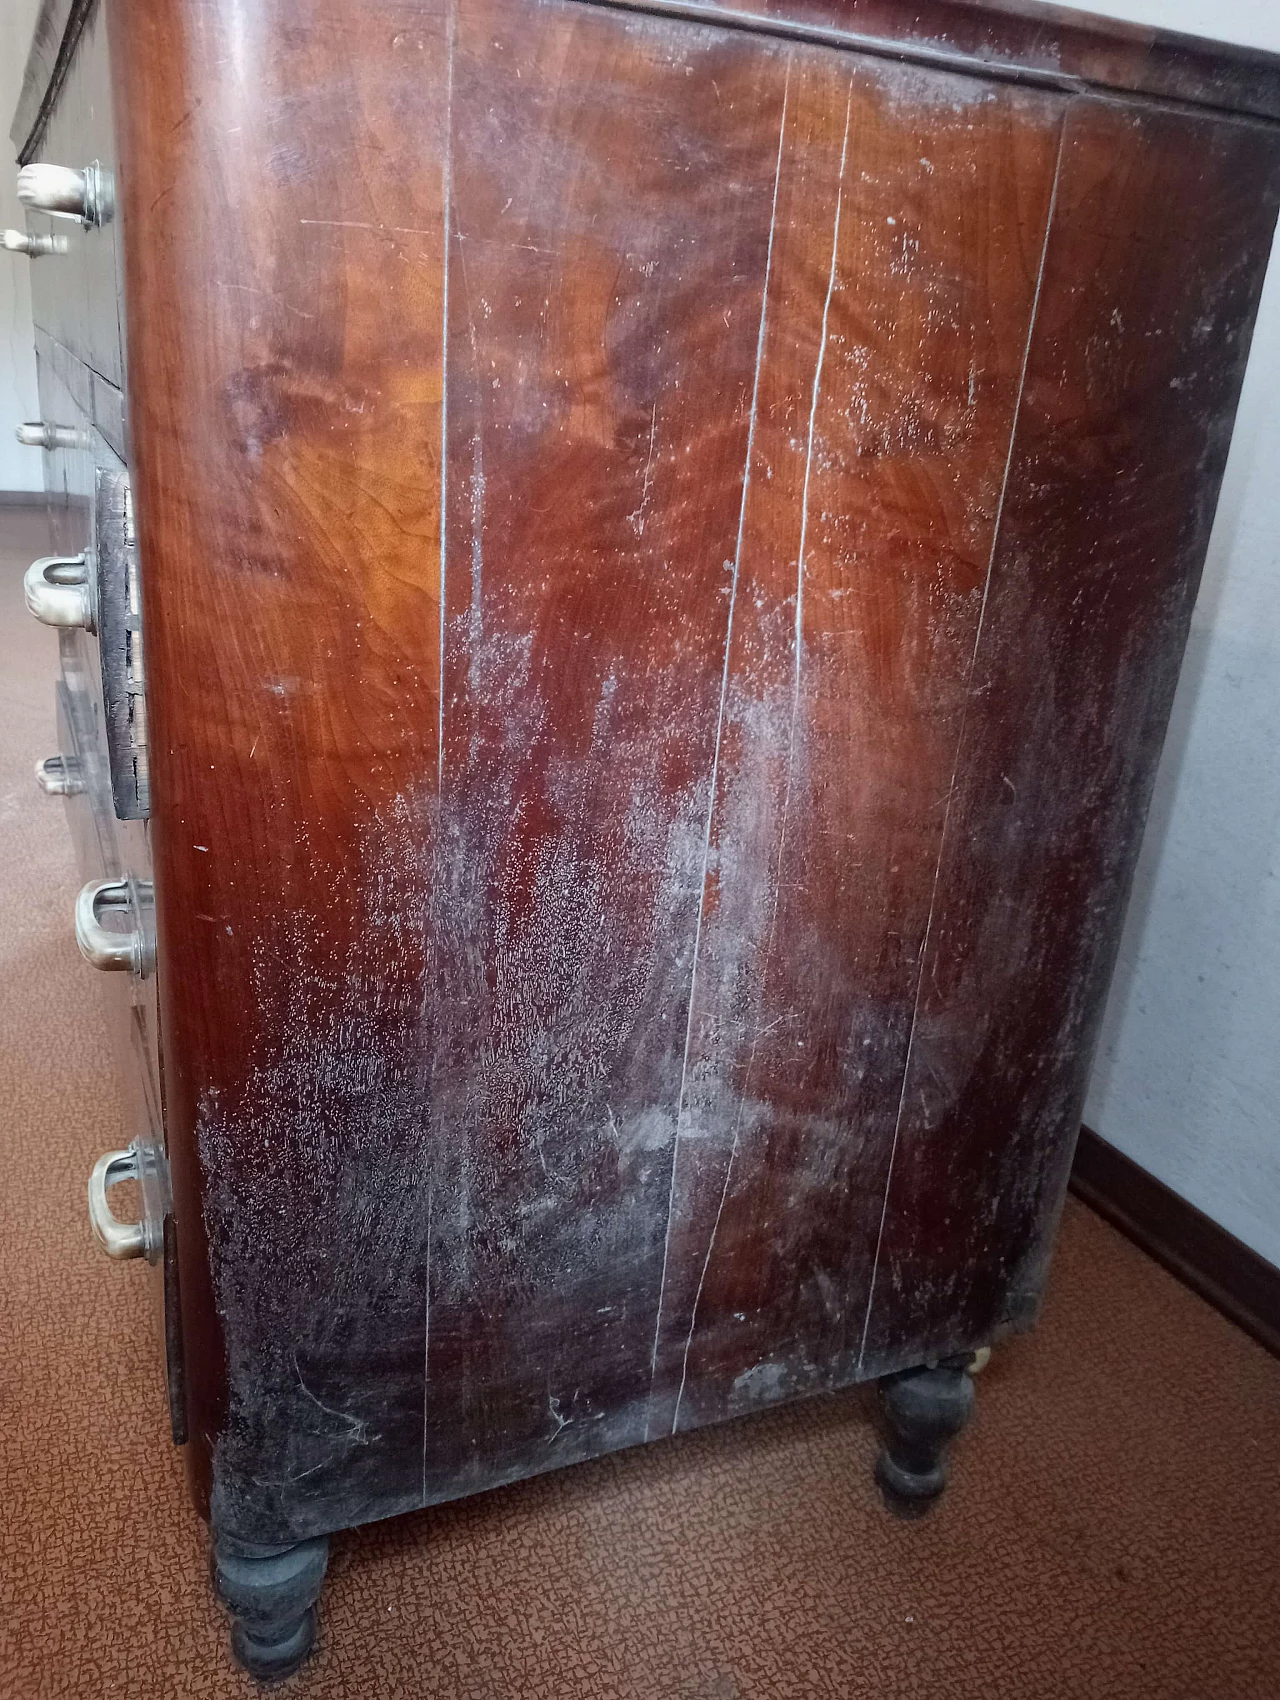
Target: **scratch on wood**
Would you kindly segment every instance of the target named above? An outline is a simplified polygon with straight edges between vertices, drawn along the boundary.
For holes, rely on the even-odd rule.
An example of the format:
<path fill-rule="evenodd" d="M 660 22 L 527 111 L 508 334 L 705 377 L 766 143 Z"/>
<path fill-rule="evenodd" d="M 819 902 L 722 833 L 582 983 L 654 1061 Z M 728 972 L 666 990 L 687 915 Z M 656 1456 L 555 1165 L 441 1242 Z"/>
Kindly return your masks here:
<path fill-rule="evenodd" d="M 677 1111 L 663 1261 L 651 1359 L 650 1391 L 652 1395 L 662 1324 L 680 1146 L 685 1111 L 688 1065 L 697 989 L 697 977 L 718 778 L 729 677 L 734 618 L 758 410 L 758 398 L 767 326 L 767 314 L 781 170 L 785 139 L 791 65 L 789 57 L 784 88 L 762 293 L 754 375 L 724 648 L 721 690 L 707 808 L 699 902 L 692 957 L 690 992 Z M 650 1438 L 651 1413 L 646 1422 L 646 1439 Z"/>
<path fill-rule="evenodd" d="M 427 1491 L 427 1438 L 429 1434 L 429 1392 L 431 1301 L 431 1247 L 433 1216 L 434 1189 L 429 1185 L 427 1197 L 427 1216 L 424 1258 L 424 1329 L 423 1352 L 423 1447 L 422 1490 L 425 1499 Z"/>
<path fill-rule="evenodd" d="M 217 287 L 239 291 L 249 295 L 259 296 L 277 303 L 287 311 L 302 319 L 313 320 L 315 315 L 294 306 L 276 291 L 259 289 L 249 285 L 222 280 L 217 280 Z"/>
<path fill-rule="evenodd" d="M 636 512 L 629 516 L 638 537 L 643 537 L 655 448 L 657 400 L 652 408 L 648 455 L 643 480 L 640 506 Z"/>
<path fill-rule="evenodd" d="M 293 1353 L 293 1363 L 299 1386 L 306 1397 L 323 1413 L 337 1418 L 350 1426 L 350 1437 L 355 1444 L 367 1444 L 370 1439 L 370 1426 L 365 1420 L 326 1404 L 317 1397 L 307 1385 L 302 1375 L 296 1350 Z"/>
<path fill-rule="evenodd" d="M 853 87 L 851 83 L 847 103 L 833 227 L 832 252 L 812 391 L 797 568 L 797 587 L 792 700 L 787 767 L 769 933 L 763 968 L 767 972 L 775 937 L 793 771 L 800 688 L 804 572 L 810 478 L 817 408 L 828 333 L 829 312 L 836 278 L 844 180 L 851 120 Z M 758 1028 L 753 1038 L 735 1120 L 729 1158 L 695 1298 L 683 1354 L 681 1378 L 672 1419 L 672 1435 L 677 1431 L 680 1408 L 686 1384 L 689 1353 L 696 1328 L 697 1315 L 738 1153 L 743 1109 L 750 1091 L 760 1033 Z"/>
<path fill-rule="evenodd" d="M 445 155 L 442 169 L 443 191 L 442 330 L 441 351 L 441 434 L 439 512 L 439 645 L 438 704 L 438 786 L 443 785 L 444 741 L 447 516 L 448 426 L 449 277 L 452 212 L 452 104 L 456 17 L 456 8 L 452 5 L 449 12 L 445 112 Z"/>
<path fill-rule="evenodd" d="M 471 514 L 471 604 L 469 622 L 469 645 L 474 656 L 482 641 L 483 593 L 483 529 L 485 494 L 485 479 L 483 455 L 483 434 L 478 424 L 472 442 L 472 472 L 470 482 Z"/>
<path fill-rule="evenodd" d="M 402 227 L 378 222 L 302 218 L 298 220 L 300 226 L 315 226 L 333 228 L 346 228 L 388 232 L 396 234 L 430 235 L 435 233 L 431 230 L 418 227 Z"/>
<path fill-rule="evenodd" d="M 445 147 L 442 174 L 443 219 L 441 375 L 441 424 L 439 511 L 439 666 L 437 682 L 438 708 L 438 750 L 437 799 L 443 792 L 445 690 L 448 435 L 449 270 L 452 214 L 452 105 L 456 26 L 456 6 L 449 6 L 445 111 Z M 431 1242 L 433 1219 L 433 1187 L 428 1188 L 424 1265 L 423 1370 L 423 1426 L 422 1479 L 425 1498 L 428 1468 L 430 1381 Z"/>

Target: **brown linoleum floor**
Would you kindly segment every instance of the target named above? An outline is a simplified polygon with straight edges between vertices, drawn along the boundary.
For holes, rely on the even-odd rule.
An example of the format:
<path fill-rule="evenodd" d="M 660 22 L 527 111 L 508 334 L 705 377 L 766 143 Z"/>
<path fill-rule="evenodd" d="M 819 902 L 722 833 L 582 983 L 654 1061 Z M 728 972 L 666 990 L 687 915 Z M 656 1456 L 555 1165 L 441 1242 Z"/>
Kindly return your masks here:
<path fill-rule="evenodd" d="M 1280 1364 L 1076 1202 L 1069 1202 L 1045 1316 L 1037 1334 L 1001 1350 L 979 1382 L 979 1418 L 956 1448 L 953 1488 L 931 1521 L 903 1526 L 882 1511 L 870 1477 L 875 1445 L 866 1395 L 820 1401 L 614 1458 L 336 1539 L 317 1657 L 279 1693 L 288 1700 L 379 1700 L 398 1695 L 494 1700 L 742 1700 L 813 1696 L 985 1700 L 1092 1697 L 1120 1700 L 1278 1700 L 1280 1688 Z M 37 515 L 0 509 L 0 891 L 0 1700 L 211 1700 L 256 1692 L 229 1662 L 224 1623 L 206 1585 L 204 1532 L 187 1502 L 180 1458 L 171 1448 L 143 1269 L 108 1263 L 90 1242 L 83 1199 L 87 1172 L 100 1151 L 128 1140 L 112 1088 L 96 977 L 77 957 L 69 920 L 77 881 L 60 804 L 37 793 L 30 766 L 52 747 L 56 641 L 21 612 L 20 571 L 43 544 Z"/>

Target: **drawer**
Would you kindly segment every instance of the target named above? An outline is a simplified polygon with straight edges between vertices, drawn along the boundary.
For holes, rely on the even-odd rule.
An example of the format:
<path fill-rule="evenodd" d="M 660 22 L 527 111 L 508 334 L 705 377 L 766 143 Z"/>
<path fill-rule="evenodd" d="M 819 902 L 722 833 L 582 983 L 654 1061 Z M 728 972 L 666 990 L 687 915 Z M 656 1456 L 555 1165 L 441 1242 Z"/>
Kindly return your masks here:
<path fill-rule="evenodd" d="M 58 251 L 31 261 L 32 314 L 35 325 L 119 391 L 123 385 L 124 361 L 120 306 L 121 252 L 118 221 L 114 212 L 101 223 L 85 226 L 72 218 L 54 217 L 29 208 L 25 219 L 29 232 L 54 238 Z M 116 161 L 106 23 L 98 6 L 85 26 L 33 162 L 80 168 L 96 163 L 105 181 L 115 189 Z"/>
<path fill-rule="evenodd" d="M 149 899 L 152 871 L 147 822 L 117 820 L 113 811 L 104 747 L 93 738 L 101 723 L 101 704 L 90 695 L 92 687 L 83 668 L 84 644 L 63 656 L 63 676 L 56 686 L 58 750 L 49 779 L 55 787 L 60 779 L 68 787 L 61 792 L 76 858 L 79 892 L 102 882 L 115 882 L 129 895 L 126 905 L 107 909 L 99 919 L 109 933 L 154 933 Z M 105 1010 L 129 1120 L 140 1132 L 149 1127 L 157 1137 L 162 1126 L 157 1004 L 154 971 L 148 966 L 144 972 L 113 972 L 100 974 Z M 73 898 L 68 925 L 76 925 Z"/>
<path fill-rule="evenodd" d="M 87 497 L 77 495 L 77 491 L 92 487 L 78 462 L 85 450 L 67 442 L 41 451 L 44 467 L 44 483 L 50 519 L 52 553 L 72 556 L 87 545 L 92 515 Z M 41 421 L 74 436 L 86 430 L 86 410 L 72 388 L 76 370 L 86 370 L 66 357 L 59 358 L 59 347 L 46 336 L 37 336 L 37 374 Z"/>
<path fill-rule="evenodd" d="M 60 780 L 67 788 L 61 791 L 80 884 L 109 877 L 119 869 L 112 825 L 94 805 L 93 794 L 102 781 L 93 771 L 98 759 L 90 745 L 87 749 L 76 727 L 83 722 L 83 705 L 76 704 L 65 676 L 55 685 L 58 756 L 41 763 L 43 785 L 54 789 Z M 60 775 L 53 771 L 56 764 L 61 770 Z"/>
<path fill-rule="evenodd" d="M 34 335 L 38 375 L 46 368 L 54 377 L 59 394 L 69 395 L 78 412 L 90 422 L 121 461 L 127 460 L 124 395 L 116 386 L 92 370 L 44 330 L 37 327 Z M 59 410 L 65 408 L 65 402 L 57 403 L 47 393 L 49 385 L 40 385 L 41 407 L 40 425 L 65 428 L 67 422 Z M 46 447 L 46 491 L 65 487 L 65 473 L 60 484 L 54 457 L 61 451 Z"/>
<path fill-rule="evenodd" d="M 69 923 L 79 932 L 84 892 L 109 881 L 118 886 L 126 901 L 100 911 L 96 922 L 110 935 L 151 932 L 150 904 L 151 860 L 145 822 L 117 822 L 112 812 L 103 752 L 89 740 L 95 721 L 91 703 L 84 701 L 84 680 L 72 663 L 56 686 L 57 754 L 40 764 L 42 786 L 62 796 L 76 859 L 79 896 L 69 900 Z M 100 985 L 125 1122 L 134 1141 L 164 1150 L 157 1017 L 154 973 L 149 966 L 143 971 L 101 973 Z M 154 1215 L 159 1193 L 153 1183 L 146 1203 Z M 156 1236 L 162 1234 L 162 1211 L 153 1224 Z"/>
<path fill-rule="evenodd" d="M 86 750 L 102 750 L 108 758 L 104 807 L 122 819 L 145 818 L 148 807 L 145 719 L 142 673 L 141 595 L 125 464 L 83 413 L 81 396 L 72 393 L 63 379 L 66 360 L 49 344 L 39 366 L 41 400 L 46 426 L 56 426 L 58 446 L 45 450 L 54 555 L 72 560 L 85 555 L 94 592 L 94 631 L 64 627 L 60 633 L 64 677 L 77 710 L 77 731 Z"/>
<path fill-rule="evenodd" d="M 126 923 L 136 928 L 150 928 L 149 904 L 142 897 L 151 890 L 152 868 L 147 820 L 120 818 L 115 807 L 101 652 L 97 637 L 82 628 L 59 629 L 60 677 L 57 688 L 58 757 L 75 784 L 63 794 L 82 888 L 97 881 L 121 881 L 131 895 L 128 913 L 113 911 L 102 918 L 108 929 Z M 40 364 L 41 402 L 47 416 L 77 429 L 80 445 L 47 451 L 55 550 L 72 557 L 97 545 L 93 496 L 99 473 L 123 474 L 123 464 L 86 418 L 51 361 Z M 101 980 L 115 1053 L 121 1062 L 122 1083 L 133 1122 L 161 1127 L 157 1000 L 153 973 L 103 973 Z M 73 904 L 69 904 L 68 925 L 73 925 Z"/>

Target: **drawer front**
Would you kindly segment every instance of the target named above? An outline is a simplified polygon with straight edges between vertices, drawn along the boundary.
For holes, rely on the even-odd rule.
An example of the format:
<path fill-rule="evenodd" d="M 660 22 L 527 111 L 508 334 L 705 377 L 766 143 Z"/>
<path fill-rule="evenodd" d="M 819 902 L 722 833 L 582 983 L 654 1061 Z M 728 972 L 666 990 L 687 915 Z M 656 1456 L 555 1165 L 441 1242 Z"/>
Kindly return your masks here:
<path fill-rule="evenodd" d="M 118 219 L 112 215 L 103 223 L 85 228 L 75 220 L 28 211 L 27 228 L 55 238 L 61 251 L 32 261 L 32 306 L 34 323 L 117 389 L 122 388 L 124 365 L 120 296 L 121 256 Z M 35 157 L 38 162 L 81 168 L 94 162 L 114 185 L 117 172 L 106 23 L 98 6 L 83 31 Z"/>
<path fill-rule="evenodd" d="M 104 907 L 100 923 L 109 932 L 148 933 L 153 926 L 150 898 L 152 871 L 148 821 L 118 818 L 114 802 L 99 644 L 94 636 L 78 628 L 59 630 L 61 676 L 56 686 L 58 749 L 62 774 L 73 779 L 63 795 L 76 858 L 80 897 L 68 900 L 67 924 L 81 932 L 85 890 L 109 881 L 127 896 L 122 908 Z M 168 1185 L 154 969 L 147 965 L 140 971 L 102 973 L 97 976 L 113 1056 L 124 1123 L 137 1164 L 157 1338 L 164 1356 L 172 1435 L 180 1443 L 186 1436 L 180 1332 L 176 1295 L 176 1253 Z M 66 363 L 42 357 L 38 366 L 43 417 L 77 429 L 79 445 L 44 451 L 55 550 L 69 556 L 100 545 L 93 497 L 101 474 L 123 475 L 125 466 L 86 415 L 78 398 L 61 379 Z"/>
<path fill-rule="evenodd" d="M 58 752 L 64 771 L 75 776 L 76 789 L 67 790 L 63 798 L 68 827 L 74 848 L 78 879 L 82 886 L 90 881 L 109 877 L 117 860 L 110 824 L 94 806 L 93 794 L 101 780 L 93 772 L 95 758 L 91 747 L 86 748 L 79 731 L 84 722 L 83 704 L 77 701 L 65 673 L 56 686 L 56 713 Z M 104 825 L 109 832 L 105 842 L 102 829 Z"/>
<path fill-rule="evenodd" d="M 59 752 L 83 778 L 85 791 L 65 798 L 81 881 L 120 879 L 134 892 L 148 889 L 153 875 L 147 821 L 118 819 L 114 803 L 100 653 L 96 637 L 78 628 L 59 631 L 61 677 L 58 687 Z M 52 361 L 43 357 L 37 365 L 43 417 L 78 428 L 80 446 L 45 451 L 54 550 L 72 556 L 95 546 L 95 493 L 99 472 L 122 474 L 125 466 L 89 420 Z M 124 1089 L 132 1120 L 142 1129 L 161 1127 L 156 989 L 154 975 L 104 974 L 101 978 L 116 1053 L 123 1061 Z M 129 919 L 135 927 L 150 926 L 150 916 L 135 908 Z"/>

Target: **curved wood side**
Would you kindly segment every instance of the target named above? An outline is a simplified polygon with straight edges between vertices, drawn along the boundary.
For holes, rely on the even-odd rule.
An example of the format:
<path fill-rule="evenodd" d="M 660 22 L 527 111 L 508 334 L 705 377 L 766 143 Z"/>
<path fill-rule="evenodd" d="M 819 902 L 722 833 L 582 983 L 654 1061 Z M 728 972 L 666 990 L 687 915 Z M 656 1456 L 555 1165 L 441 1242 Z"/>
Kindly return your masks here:
<path fill-rule="evenodd" d="M 156 877 L 167 1095 L 197 1487 L 205 1495 L 214 1451 L 221 1483 L 268 1473 L 262 1518 L 291 1481 L 314 1481 L 338 1446 L 345 1522 L 420 1495 L 426 1178 L 421 1133 L 427 938 L 439 764 L 440 530 L 446 30 L 443 12 L 367 7 L 357 25 L 343 0 L 255 7 L 120 0 L 111 16 L 123 129 L 131 429 L 147 624 Z M 369 1402 L 352 1410 L 329 1372 L 335 1357 Z M 244 1515 L 233 1494 L 218 1515 L 234 1529 Z"/>
<path fill-rule="evenodd" d="M 863 1370 L 878 1373 L 946 1351 L 958 1332 L 984 1336 L 1032 1321 L 1039 1307 L 1130 884 L 1209 537 L 1280 199 L 1280 138 L 1202 117 L 1082 100 L 1069 115 L 1057 206 L 928 936 L 863 1349 Z"/>
<path fill-rule="evenodd" d="M 110 18 L 122 125 L 131 435 L 146 607 L 162 1024 L 196 1484 L 225 1529 L 285 1543 L 983 1341 L 1032 1313 L 1226 446 L 1277 201 L 1276 135 L 1264 126 L 1028 88 L 574 1 L 114 0 Z"/>

